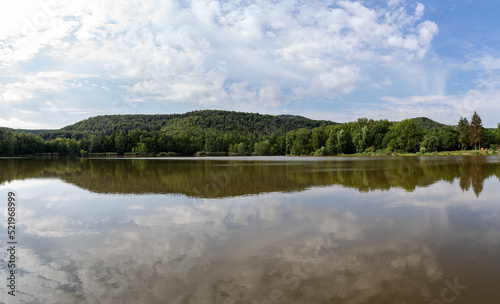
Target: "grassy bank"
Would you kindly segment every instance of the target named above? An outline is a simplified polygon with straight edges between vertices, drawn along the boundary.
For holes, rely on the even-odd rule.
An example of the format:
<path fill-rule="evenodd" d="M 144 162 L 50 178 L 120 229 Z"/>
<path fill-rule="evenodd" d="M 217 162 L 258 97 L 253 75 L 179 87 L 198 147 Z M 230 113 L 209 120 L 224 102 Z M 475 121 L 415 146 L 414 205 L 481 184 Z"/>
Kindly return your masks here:
<path fill-rule="evenodd" d="M 421 153 L 421 152 L 412 153 L 400 152 L 402 153 L 396 152 L 381 151 L 375 152 L 367 152 L 352 154 L 342 154 L 338 156 L 477 156 L 496 155 L 500 155 L 498 150 L 491 151 L 493 150 L 482 150 L 484 151 L 476 150 L 458 150 L 456 151 L 451 151 L 429 152 L 425 152 Z"/>
<path fill-rule="evenodd" d="M 123 155 L 119 155 L 116 153 L 86 153 L 82 155 L 61 156 L 57 153 L 48 153 L 28 154 L 2 158 L 67 158 L 113 158 L 148 157 L 152 158 L 159 157 L 177 157 L 181 156 L 188 157 L 205 157 L 218 156 L 222 157 L 241 156 L 271 156 L 269 155 L 243 155 L 235 153 L 224 153 L 202 151 L 190 156 L 182 155 L 171 152 L 167 153 L 163 152 L 158 154 L 148 153 L 141 153 L 137 152 L 131 153 L 126 153 Z M 273 155 L 276 156 L 302 156 L 306 157 L 311 156 L 348 157 L 386 157 L 390 156 L 394 157 L 405 156 L 477 156 L 500 155 L 500 150 L 463 150 L 451 151 L 429 152 L 418 152 L 414 153 L 398 152 L 392 152 L 381 150 L 378 151 L 349 154 L 339 154 L 334 156 L 328 155 L 295 155 L 291 154 L 285 155 Z"/>

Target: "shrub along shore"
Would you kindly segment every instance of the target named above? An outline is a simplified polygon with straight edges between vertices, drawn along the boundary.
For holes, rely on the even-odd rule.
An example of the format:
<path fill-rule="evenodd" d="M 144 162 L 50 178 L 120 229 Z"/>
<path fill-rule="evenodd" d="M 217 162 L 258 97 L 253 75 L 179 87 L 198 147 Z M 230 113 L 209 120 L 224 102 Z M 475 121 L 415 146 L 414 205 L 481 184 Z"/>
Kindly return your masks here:
<path fill-rule="evenodd" d="M 120 155 L 115 152 L 103 153 L 89 153 L 82 155 L 66 155 L 62 156 L 57 153 L 44 153 L 21 155 L 15 156 L 12 158 L 64 158 L 68 157 L 81 158 L 132 158 L 136 157 L 143 158 L 180 157 L 190 157 L 194 158 L 201 157 L 222 157 L 227 158 L 245 156 L 249 157 L 256 156 L 264 156 L 255 154 L 247 155 L 249 154 L 241 155 L 236 153 L 210 152 L 200 151 L 191 156 L 187 156 L 176 153 L 167 153 L 163 152 L 158 154 L 134 152 Z M 500 150 L 483 149 L 479 150 L 465 150 L 430 152 L 425 151 L 413 153 L 403 152 L 405 153 L 385 151 L 383 150 L 372 152 L 366 152 L 350 154 L 324 155 L 317 155 L 313 153 L 309 155 L 297 155 L 289 154 L 280 156 L 301 157 L 308 157 L 312 156 L 319 157 L 397 157 L 420 156 L 477 156 L 500 155 Z M 10 157 L 1 157 L 5 159 Z"/>

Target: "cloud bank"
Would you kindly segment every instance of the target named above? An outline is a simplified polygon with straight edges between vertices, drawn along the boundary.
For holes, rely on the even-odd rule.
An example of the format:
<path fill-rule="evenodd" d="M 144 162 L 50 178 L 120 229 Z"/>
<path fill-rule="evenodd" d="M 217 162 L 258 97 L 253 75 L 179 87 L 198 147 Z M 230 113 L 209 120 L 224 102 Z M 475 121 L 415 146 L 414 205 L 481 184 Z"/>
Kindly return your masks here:
<path fill-rule="evenodd" d="M 198 0 L 186 2 L 174 1 L 140 1 L 130 0 L 114 3 L 98 0 L 81 2 L 66 0 L 34 0 L 4 5 L 0 20 L 0 104 L 10 110 L 0 118 L 0 122 L 22 127 L 26 124 L 42 127 L 60 127 L 80 119 L 101 114 L 136 113 L 168 113 L 207 108 L 275 113 L 305 113 L 316 118 L 343 120 L 360 118 L 351 108 L 370 107 L 366 102 L 382 102 L 380 110 L 390 118 L 392 110 L 388 99 L 415 96 L 449 95 L 444 91 L 446 72 L 436 75 L 435 62 L 443 68 L 442 60 L 432 51 L 432 42 L 440 31 L 436 22 L 425 19 L 425 4 L 401 1 L 373 4 L 357 1 L 218 1 Z M 496 68 L 486 63 L 484 57 L 473 60 L 462 68 Z M 362 95 L 373 93 L 369 101 Z M 51 122 L 41 119 L 50 116 Z M 328 117 L 316 117 L 320 113 Z"/>

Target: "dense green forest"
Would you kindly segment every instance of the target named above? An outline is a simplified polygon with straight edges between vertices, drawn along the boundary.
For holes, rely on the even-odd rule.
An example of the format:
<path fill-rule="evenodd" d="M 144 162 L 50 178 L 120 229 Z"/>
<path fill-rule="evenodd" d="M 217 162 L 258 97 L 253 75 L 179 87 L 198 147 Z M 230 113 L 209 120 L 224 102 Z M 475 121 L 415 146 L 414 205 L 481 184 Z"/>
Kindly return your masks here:
<path fill-rule="evenodd" d="M 497 129 L 492 130 L 482 127 L 480 116 L 475 113 L 470 120 L 461 117 L 456 126 L 444 125 L 426 118 L 407 119 L 399 122 L 361 118 L 356 121 L 340 124 L 329 121 L 316 121 L 299 116 L 285 115 L 277 116 L 213 110 L 205 110 L 181 114 L 159 115 L 112 115 L 93 117 L 61 129 L 44 132 L 18 132 L 5 128 L 0 130 L 0 155 L 9 156 L 56 153 L 62 156 L 83 156 L 107 153 L 119 155 L 279 155 L 336 155 L 362 153 L 416 153 L 439 151 L 450 151 L 484 147 L 488 148 L 500 145 L 500 123 Z"/>

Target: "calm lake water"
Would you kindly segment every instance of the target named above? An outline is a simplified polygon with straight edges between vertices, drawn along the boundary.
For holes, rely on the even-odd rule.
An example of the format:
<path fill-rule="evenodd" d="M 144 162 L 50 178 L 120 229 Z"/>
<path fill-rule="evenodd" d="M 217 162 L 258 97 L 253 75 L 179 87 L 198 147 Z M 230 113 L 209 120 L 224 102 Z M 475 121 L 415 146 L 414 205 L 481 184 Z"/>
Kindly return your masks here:
<path fill-rule="evenodd" d="M 2 277 L 0 303 L 215 303 L 219 304 L 324 303 L 498 303 L 500 296 L 500 157 L 316 158 L 267 157 L 243 158 L 105 159 L 57 160 L 0 159 L 0 180 L 2 239 L 1 261 Z M 7 221 L 6 217 L 7 193 L 13 189 L 18 196 L 17 234 L 17 288 L 15 300 L 7 294 Z"/>

